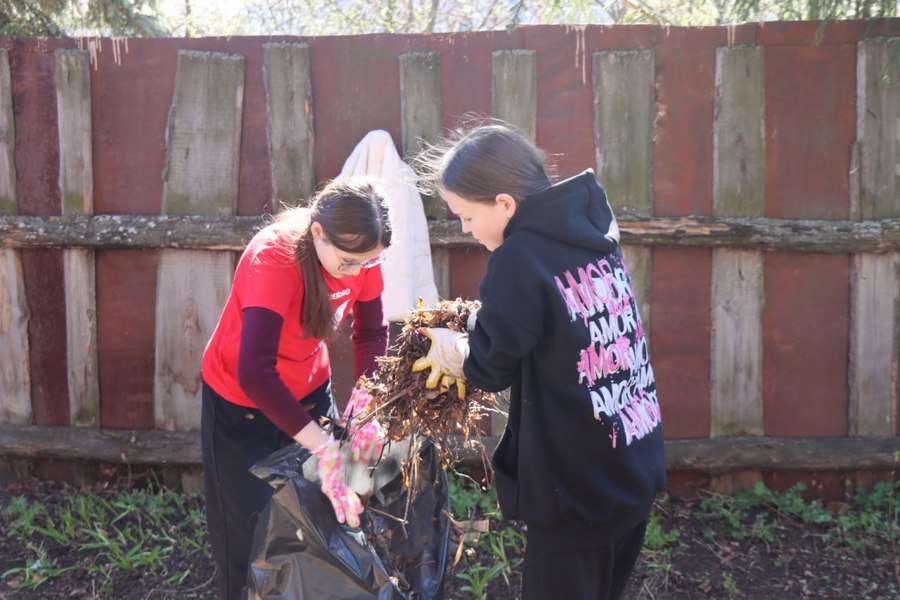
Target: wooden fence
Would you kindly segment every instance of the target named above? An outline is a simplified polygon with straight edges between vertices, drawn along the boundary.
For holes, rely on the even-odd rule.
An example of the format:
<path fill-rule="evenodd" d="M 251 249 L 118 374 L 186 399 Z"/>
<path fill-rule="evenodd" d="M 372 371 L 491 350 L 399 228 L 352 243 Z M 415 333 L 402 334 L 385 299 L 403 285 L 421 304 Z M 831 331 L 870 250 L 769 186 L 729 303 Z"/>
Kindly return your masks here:
<path fill-rule="evenodd" d="M 78 49 L 77 41 L 0 38 L 0 452 L 11 458 L 198 465 L 199 361 L 228 292 L 236 254 L 279 204 L 303 198 L 336 173 L 357 142 L 371 129 L 386 129 L 407 155 L 470 112 L 500 117 L 521 127 L 555 157 L 561 177 L 594 166 L 619 214 L 623 244 L 650 339 L 666 435 L 669 470 L 720 474 L 892 470 L 897 454 L 900 315 L 900 21 L 771 24 L 692 29 L 643 26 L 528 27 L 506 32 L 425 36 L 369 36 L 298 39 L 99 40 L 99 54 Z M 440 202 L 426 198 L 435 275 L 441 297 L 474 297 L 488 254 L 465 235 Z M 344 342 L 333 348 L 338 399 L 349 390 L 353 351 Z"/>

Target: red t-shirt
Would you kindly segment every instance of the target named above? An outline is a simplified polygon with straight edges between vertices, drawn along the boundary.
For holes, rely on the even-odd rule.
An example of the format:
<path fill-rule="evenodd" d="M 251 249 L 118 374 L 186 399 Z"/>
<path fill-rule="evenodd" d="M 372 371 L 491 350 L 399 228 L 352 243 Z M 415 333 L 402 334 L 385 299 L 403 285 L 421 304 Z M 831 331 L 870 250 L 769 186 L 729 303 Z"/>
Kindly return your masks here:
<path fill-rule="evenodd" d="M 303 284 L 301 270 L 286 235 L 286 224 L 275 222 L 257 233 L 242 254 L 235 273 L 231 293 L 203 356 L 202 377 L 219 395 L 236 404 L 255 408 L 256 404 L 246 395 L 239 385 L 237 372 L 240 347 L 243 309 L 250 307 L 265 307 L 283 317 L 284 321 L 279 342 L 276 369 L 284 384 L 299 401 L 327 381 L 331 373 L 327 344 L 316 338 L 305 337 L 300 318 L 303 293 Z M 336 320 L 340 323 L 357 301 L 365 302 L 375 299 L 382 293 L 384 285 L 380 266 L 360 270 L 359 275 L 334 278 L 322 268 L 322 275 L 331 294 Z"/>

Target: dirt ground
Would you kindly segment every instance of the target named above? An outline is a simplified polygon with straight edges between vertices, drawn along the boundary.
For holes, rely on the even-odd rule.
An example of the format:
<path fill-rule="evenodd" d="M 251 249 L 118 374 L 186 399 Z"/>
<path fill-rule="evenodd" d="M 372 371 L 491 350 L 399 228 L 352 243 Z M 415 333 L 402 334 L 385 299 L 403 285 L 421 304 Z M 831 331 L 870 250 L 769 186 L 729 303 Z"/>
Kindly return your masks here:
<path fill-rule="evenodd" d="M 811 522 L 808 509 L 785 506 L 743 508 L 739 512 L 729 503 L 670 499 L 658 505 L 653 530 L 624 597 L 630 600 L 721 599 L 818 599 L 897 600 L 900 596 L 900 556 L 897 545 L 896 508 L 891 504 L 888 512 L 877 513 L 894 523 L 870 523 L 880 533 L 867 539 L 863 529 L 858 536 L 847 528 L 862 527 L 860 519 L 843 521 L 820 514 L 829 523 L 821 525 Z M 172 573 L 190 568 L 190 574 L 175 586 L 145 570 L 115 571 L 103 581 L 80 566 L 86 558 L 65 550 L 49 538 L 40 541 L 51 563 L 69 569 L 48 579 L 33 591 L 14 589 L 24 581 L 20 569 L 26 560 L 22 543 L 8 534 L 15 525 L 8 507 L 12 496 L 22 496 L 50 505 L 60 502 L 60 495 L 73 493 L 73 489 L 37 482 L 0 487 L 0 573 L 0 600 L 115 598 L 119 600 L 214 599 L 214 568 L 208 556 L 201 553 L 174 553 L 164 558 Z M 445 579 L 445 599 L 480 597 L 465 589 L 468 582 L 464 576 L 483 566 L 482 573 L 498 561 L 486 543 L 463 547 L 458 564 L 449 566 Z M 520 556 L 513 552 L 507 557 L 509 569 L 490 578 L 481 597 L 502 600 L 517 598 L 521 571 Z M 450 557 L 452 562 L 459 544 L 459 535 L 452 535 Z M 494 531 L 520 526 L 497 521 L 491 525 Z M 197 532 L 173 530 L 166 533 L 173 537 L 188 536 Z M 202 509 L 196 496 L 186 504 L 187 508 Z"/>

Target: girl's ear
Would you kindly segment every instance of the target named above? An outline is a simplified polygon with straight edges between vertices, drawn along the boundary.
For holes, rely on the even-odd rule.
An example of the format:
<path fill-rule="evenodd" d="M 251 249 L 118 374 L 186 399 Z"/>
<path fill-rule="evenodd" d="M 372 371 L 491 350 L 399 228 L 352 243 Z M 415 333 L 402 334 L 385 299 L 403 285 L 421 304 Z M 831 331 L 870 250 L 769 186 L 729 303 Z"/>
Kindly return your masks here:
<path fill-rule="evenodd" d="M 310 223 L 309 229 L 314 239 L 317 240 L 324 234 L 324 230 L 321 224 L 317 222 Z"/>
<path fill-rule="evenodd" d="M 495 196 L 495 201 L 500 208 L 510 217 L 515 214 L 517 208 L 517 204 L 514 198 L 510 194 L 502 193 Z"/>

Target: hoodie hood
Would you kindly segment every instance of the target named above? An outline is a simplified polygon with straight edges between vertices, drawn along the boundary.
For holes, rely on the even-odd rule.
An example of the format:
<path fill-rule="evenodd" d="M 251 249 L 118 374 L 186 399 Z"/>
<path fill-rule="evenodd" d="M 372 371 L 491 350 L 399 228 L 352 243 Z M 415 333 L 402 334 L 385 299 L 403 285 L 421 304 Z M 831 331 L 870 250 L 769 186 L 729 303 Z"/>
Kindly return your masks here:
<path fill-rule="evenodd" d="M 620 235 L 618 225 L 603 189 L 591 168 L 576 176 L 561 181 L 538 193 L 527 197 L 518 206 L 514 215 L 504 230 L 504 240 L 517 230 L 528 230 L 543 236 L 604 253 L 612 252 L 619 245 Z"/>

